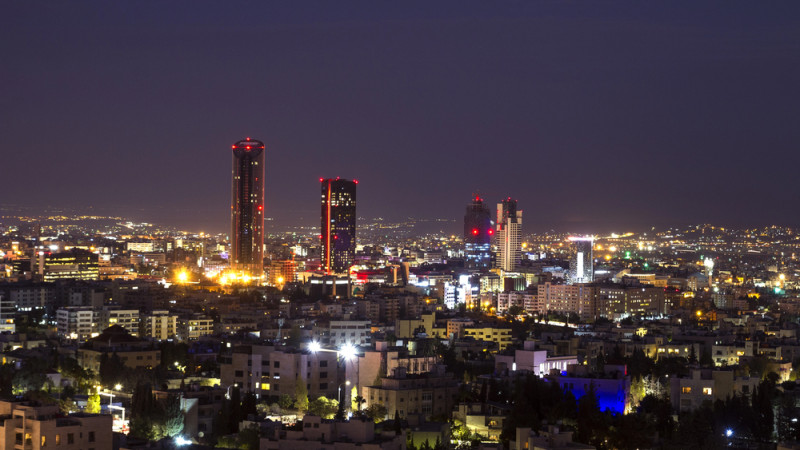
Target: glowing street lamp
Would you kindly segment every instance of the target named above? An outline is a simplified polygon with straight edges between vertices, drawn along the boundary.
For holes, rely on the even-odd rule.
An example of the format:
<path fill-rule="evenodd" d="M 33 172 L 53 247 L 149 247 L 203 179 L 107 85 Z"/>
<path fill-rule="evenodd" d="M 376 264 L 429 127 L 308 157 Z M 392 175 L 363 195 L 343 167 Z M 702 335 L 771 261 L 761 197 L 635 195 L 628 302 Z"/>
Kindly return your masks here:
<path fill-rule="evenodd" d="M 308 345 L 308 349 L 313 353 L 317 353 L 321 350 L 321 346 L 319 342 L 315 341 L 311 341 Z"/>
<path fill-rule="evenodd" d="M 357 349 L 353 344 L 347 343 L 340 348 L 339 353 L 342 358 L 346 361 L 352 360 L 357 354 Z"/>

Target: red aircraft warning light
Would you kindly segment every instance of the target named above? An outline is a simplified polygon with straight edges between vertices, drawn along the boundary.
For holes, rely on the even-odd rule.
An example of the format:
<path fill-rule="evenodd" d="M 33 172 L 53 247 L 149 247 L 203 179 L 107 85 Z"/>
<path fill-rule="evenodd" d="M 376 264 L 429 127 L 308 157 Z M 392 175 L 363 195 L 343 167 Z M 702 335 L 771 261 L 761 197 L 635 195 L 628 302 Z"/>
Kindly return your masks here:
<path fill-rule="evenodd" d="M 479 230 L 476 228 L 475 227 L 472 231 L 473 236 L 474 235 L 478 235 L 479 234 Z"/>

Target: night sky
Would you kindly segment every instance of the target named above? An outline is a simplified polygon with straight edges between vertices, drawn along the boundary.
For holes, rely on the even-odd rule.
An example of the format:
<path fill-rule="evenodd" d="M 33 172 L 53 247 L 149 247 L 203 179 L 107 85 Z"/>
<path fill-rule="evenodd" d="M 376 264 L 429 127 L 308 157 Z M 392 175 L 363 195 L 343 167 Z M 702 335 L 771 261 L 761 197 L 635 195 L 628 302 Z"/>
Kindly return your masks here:
<path fill-rule="evenodd" d="M 524 211 L 525 229 L 594 232 L 706 222 L 730 226 L 776 224 L 800 227 L 800 2 L 550 1 L 411 2 L 339 1 L 303 2 L 208 2 L 196 1 L 0 2 L 0 163 L 3 187 L 0 204 L 38 208 L 66 206 L 161 221 L 196 230 L 225 231 L 229 224 L 231 144 L 247 136 L 265 141 L 267 148 L 266 214 L 284 223 L 319 224 L 319 177 L 357 178 L 359 216 L 461 218 L 472 193 L 478 191 L 493 204 L 512 195 Z"/>

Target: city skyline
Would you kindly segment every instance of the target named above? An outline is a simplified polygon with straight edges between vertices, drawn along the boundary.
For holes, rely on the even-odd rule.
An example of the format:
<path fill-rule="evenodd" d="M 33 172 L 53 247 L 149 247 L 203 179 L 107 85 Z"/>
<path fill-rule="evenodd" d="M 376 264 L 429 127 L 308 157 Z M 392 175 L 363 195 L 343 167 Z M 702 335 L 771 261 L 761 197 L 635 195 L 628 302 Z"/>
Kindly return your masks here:
<path fill-rule="evenodd" d="M 798 108 L 796 48 L 800 40 L 794 21 L 797 6 L 752 7 L 732 2 L 712 13 L 699 6 L 615 2 L 579 9 L 567 4 L 509 4 L 487 7 L 478 3 L 440 4 L 426 8 L 397 9 L 388 5 L 349 9 L 323 4 L 313 13 L 290 6 L 236 4 L 222 11 L 206 3 L 190 9 L 180 1 L 156 12 L 151 4 L 134 11 L 116 4 L 47 5 L 7 4 L 1 33 L 8 62 L 2 69 L 6 101 L 0 107 L 5 165 L 17 168 L 4 176 L 10 190 L 3 204 L 47 205 L 132 212 L 189 228 L 226 229 L 226 156 L 220 149 L 239 136 L 260 136 L 271 150 L 277 170 L 268 175 L 265 216 L 288 222 L 314 223 L 314 180 L 329 173 L 360 179 L 371 187 L 360 198 L 360 214 L 367 217 L 459 217 L 464 194 L 478 190 L 491 201 L 511 195 L 546 212 L 525 223 L 526 230 L 565 229 L 582 232 L 692 223 L 721 223 L 727 226 L 797 225 L 798 190 L 791 181 L 798 132 L 792 124 Z M 242 14 L 264 19 L 246 31 L 232 25 Z M 29 188 L 31 175 L 49 167 L 59 168 L 36 178 L 36 188 Z M 250 63 L 240 70 L 229 70 L 245 57 Z M 129 175 L 132 181 L 112 175 L 117 170 Z M 20 71 L 20 67 L 48 67 L 44 70 Z"/>

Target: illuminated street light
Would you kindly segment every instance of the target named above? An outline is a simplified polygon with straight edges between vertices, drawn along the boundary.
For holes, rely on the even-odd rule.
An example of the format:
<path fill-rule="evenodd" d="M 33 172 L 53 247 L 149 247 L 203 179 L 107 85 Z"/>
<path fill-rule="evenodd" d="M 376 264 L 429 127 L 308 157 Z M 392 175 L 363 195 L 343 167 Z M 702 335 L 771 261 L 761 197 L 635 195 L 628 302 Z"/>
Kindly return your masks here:
<path fill-rule="evenodd" d="M 308 349 L 313 353 L 319 352 L 321 350 L 321 346 L 319 342 L 315 341 L 311 341 L 308 345 Z"/>
<path fill-rule="evenodd" d="M 348 361 L 352 359 L 357 355 L 357 351 L 356 347 L 349 343 L 347 343 L 340 348 L 339 353 L 344 360 Z"/>

